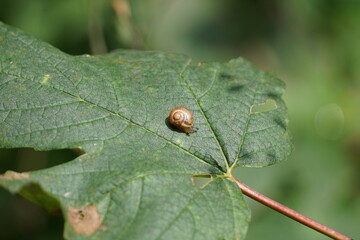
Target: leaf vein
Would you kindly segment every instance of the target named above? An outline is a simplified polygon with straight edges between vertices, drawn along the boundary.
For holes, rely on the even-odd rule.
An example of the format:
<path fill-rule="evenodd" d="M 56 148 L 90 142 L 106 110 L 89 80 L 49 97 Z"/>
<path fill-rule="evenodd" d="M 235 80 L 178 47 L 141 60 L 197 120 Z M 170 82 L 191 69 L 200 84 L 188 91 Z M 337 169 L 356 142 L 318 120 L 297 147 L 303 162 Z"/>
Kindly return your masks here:
<path fill-rule="evenodd" d="M 235 167 L 239 159 L 240 152 L 242 151 L 242 148 L 244 144 L 246 136 L 248 132 L 248 129 L 249 127 L 252 114 L 251 113 L 251 107 L 250 105 L 245 126 L 242 137 L 240 141 L 239 147 L 237 152 L 236 154 L 236 158 L 232 165 L 231 164 L 231 169 Z M 255 96 L 256 98 L 256 94 L 254 91 L 253 94 L 251 96 L 251 102 L 254 102 Z M 256 84 L 255 87 L 257 86 Z"/>
<path fill-rule="evenodd" d="M 235 238 L 239 240 L 241 239 L 241 234 L 238 229 L 242 229 L 239 227 L 240 228 L 236 228 L 236 224 L 237 222 L 235 218 L 234 210 L 232 208 L 232 212 L 231 210 L 233 217 L 233 224 L 234 228 Z M 228 182 L 225 182 L 229 180 L 227 180 L 223 180 L 223 182 L 226 187 L 225 187 L 227 192 L 228 192 L 231 203 L 234 209 L 234 202 L 232 197 L 232 193 L 229 190 L 228 186 Z"/>
<path fill-rule="evenodd" d="M 161 231 L 156 239 L 156 240 L 160 239 L 163 235 L 164 234 L 170 229 L 173 224 L 174 223 L 179 219 L 186 210 L 189 210 L 190 212 L 189 208 L 195 199 L 199 196 L 202 189 L 200 189 L 196 192 L 195 192 L 193 197 L 189 199 L 188 203 L 184 206 L 174 218 L 169 222 L 165 228 Z"/>
<path fill-rule="evenodd" d="M 74 102 L 60 103 L 62 104 L 51 105 L 47 105 L 35 107 L 27 108 L 14 108 L 4 109 L 6 108 L 0 109 L 0 111 L 26 111 L 33 110 L 44 109 L 54 107 L 56 107 L 68 105 L 75 103 L 81 103 L 81 101 L 72 101 Z"/>
<path fill-rule="evenodd" d="M 229 168 L 229 163 L 227 158 L 224 152 L 224 150 L 220 143 L 218 138 L 219 138 L 216 134 L 212 126 L 208 120 L 208 118 L 200 104 L 199 100 L 196 96 L 194 92 L 190 86 L 187 79 L 183 76 L 183 74 L 190 65 L 191 63 L 191 59 L 189 59 L 186 63 L 183 69 L 180 73 L 180 76 L 186 84 L 187 87 L 193 96 L 196 103 L 204 119 L 212 134 L 213 135 L 216 142 L 222 155 L 227 169 Z M 224 171 L 223 169 L 220 170 Z"/>
<path fill-rule="evenodd" d="M 39 132 L 55 130 L 58 130 L 64 128 L 76 126 L 83 125 L 89 123 L 94 123 L 92 122 L 97 121 L 105 119 L 111 115 L 107 115 L 107 116 L 94 119 L 91 120 L 78 123 L 71 124 L 62 126 L 59 127 L 59 126 L 53 128 L 41 129 L 28 132 L 14 135 L 8 135 L 6 136 L 13 137 L 17 137 L 22 136 Z"/>
<path fill-rule="evenodd" d="M 217 78 L 218 70 L 219 69 L 214 69 L 214 74 L 211 82 L 209 87 L 202 95 L 198 97 L 198 101 L 199 100 L 207 94 L 212 88 Z"/>
<path fill-rule="evenodd" d="M 121 237 L 125 235 L 126 237 L 126 234 L 129 230 L 130 228 L 134 223 L 139 214 L 140 210 L 140 207 L 143 200 L 144 182 L 144 177 L 142 177 L 138 179 L 142 180 L 141 181 L 141 185 L 140 194 L 137 206 L 135 213 L 133 217 L 129 222 L 125 228 L 124 226 L 124 228 L 121 235 L 120 234 L 119 239 L 121 239 Z"/>

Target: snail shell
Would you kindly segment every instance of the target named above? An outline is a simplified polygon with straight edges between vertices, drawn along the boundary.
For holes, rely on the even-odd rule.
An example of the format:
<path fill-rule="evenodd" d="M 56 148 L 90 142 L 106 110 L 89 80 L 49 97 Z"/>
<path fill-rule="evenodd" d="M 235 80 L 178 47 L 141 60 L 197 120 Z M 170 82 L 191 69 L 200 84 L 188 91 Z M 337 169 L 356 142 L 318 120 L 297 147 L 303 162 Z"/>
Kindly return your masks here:
<path fill-rule="evenodd" d="M 181 131 L 182 131 L 188 134 L 194 132 L 198 130 L 197 128 L 192 126 L 194 121 L 194 119 L 192 113 L 187 108 L 183 107 L 176 107 L 170 112 L 169 117 L 169 121 L 171 125 L 172 125 Z"/>

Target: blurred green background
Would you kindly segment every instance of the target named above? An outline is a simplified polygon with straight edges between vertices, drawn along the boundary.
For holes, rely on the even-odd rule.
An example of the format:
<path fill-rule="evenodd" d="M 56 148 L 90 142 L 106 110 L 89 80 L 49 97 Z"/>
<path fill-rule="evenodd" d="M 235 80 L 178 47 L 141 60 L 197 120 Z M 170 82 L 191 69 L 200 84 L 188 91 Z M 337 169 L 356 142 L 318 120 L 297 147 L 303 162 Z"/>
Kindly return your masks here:
<path fill-rule="evenodd" d="M 226 61 L 241 55 L 261 69 L 274 72 L 288 85 L 284 97 L 287 103 L 295 149 L 287 162 L 260 169 L 241 168 L 236 171 L 235 176 L 258 191 L 322 223 L 356 239 L 360 239 L 360 2 L 347 0 L 280 0 L 276 1 L 262 0 L 132 0 L 30 0 L 0 0 L 0 20 L 23 30 L 70 54 L 103 53 L 118 48 L 132 48 L 183 53 L 189 55 L 196 61 Z M 0 239 L 62 239 L 62 217 L 51 215 L 23 199 L 0 189 Z M 252 211 L 252 221 L 248 234 L 248 240 L 269 239 L 329 239 L 320 234 L 252 200 L 247 198 Z M 35 152 L 30 149 L 0 150 L 0 173 L 7 170 L 26 171 L 48 167 L 73 159 L 77 154 L 70 151 Z"/>

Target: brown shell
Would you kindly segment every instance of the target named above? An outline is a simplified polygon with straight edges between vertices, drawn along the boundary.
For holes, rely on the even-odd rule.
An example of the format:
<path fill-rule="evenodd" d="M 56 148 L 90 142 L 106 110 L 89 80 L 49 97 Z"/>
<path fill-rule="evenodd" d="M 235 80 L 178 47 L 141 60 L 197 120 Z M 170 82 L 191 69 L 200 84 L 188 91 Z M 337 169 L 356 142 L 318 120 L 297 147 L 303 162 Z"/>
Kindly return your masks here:
<path fill-rule="evenodd" d="M 197 129 L 192 126 L 194 121 L 192 113 L 186 108 L 184 107 L 176 107 L 170 112 L 169 117 L 169 121 L 171 125 L 172 125 L 181 131 L 185 132 L 186 133 L 191 133 L 197 130 Z"/>

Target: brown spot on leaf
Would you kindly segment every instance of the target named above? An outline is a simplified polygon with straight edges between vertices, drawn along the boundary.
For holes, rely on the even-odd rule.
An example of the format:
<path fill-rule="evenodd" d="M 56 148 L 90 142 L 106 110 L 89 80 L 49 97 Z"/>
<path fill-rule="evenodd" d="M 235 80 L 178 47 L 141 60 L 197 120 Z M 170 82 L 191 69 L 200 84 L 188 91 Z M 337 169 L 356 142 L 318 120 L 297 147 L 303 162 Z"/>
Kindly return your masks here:
<path fill-rule="evenodd" d="M 203 65 L 203 63 L 202 62 L 198 62 L 197 65 L 198 67 L 199 65 L 199 67 Z"/>
<path fill-rule="evenodd" d="M 9 180 L 16 180 L 29 179 L 29 173 L 26 172 L 20 173 L 13 171 L 9 170 L 4 173 L 6 174 L 0 174 L 0 179 Z"/>
<path fill-rule="evenodd" d="M 67 217 L 70 224 L 77 233 L 81 233 L 83 234 L 90 235 L 94 233 L 100 226 L 101 224 L 101 220 L 100 215 L 95 205 L 89 205 L 85 207 L 77 209 L 78 208 L 68 207 Z"/>

